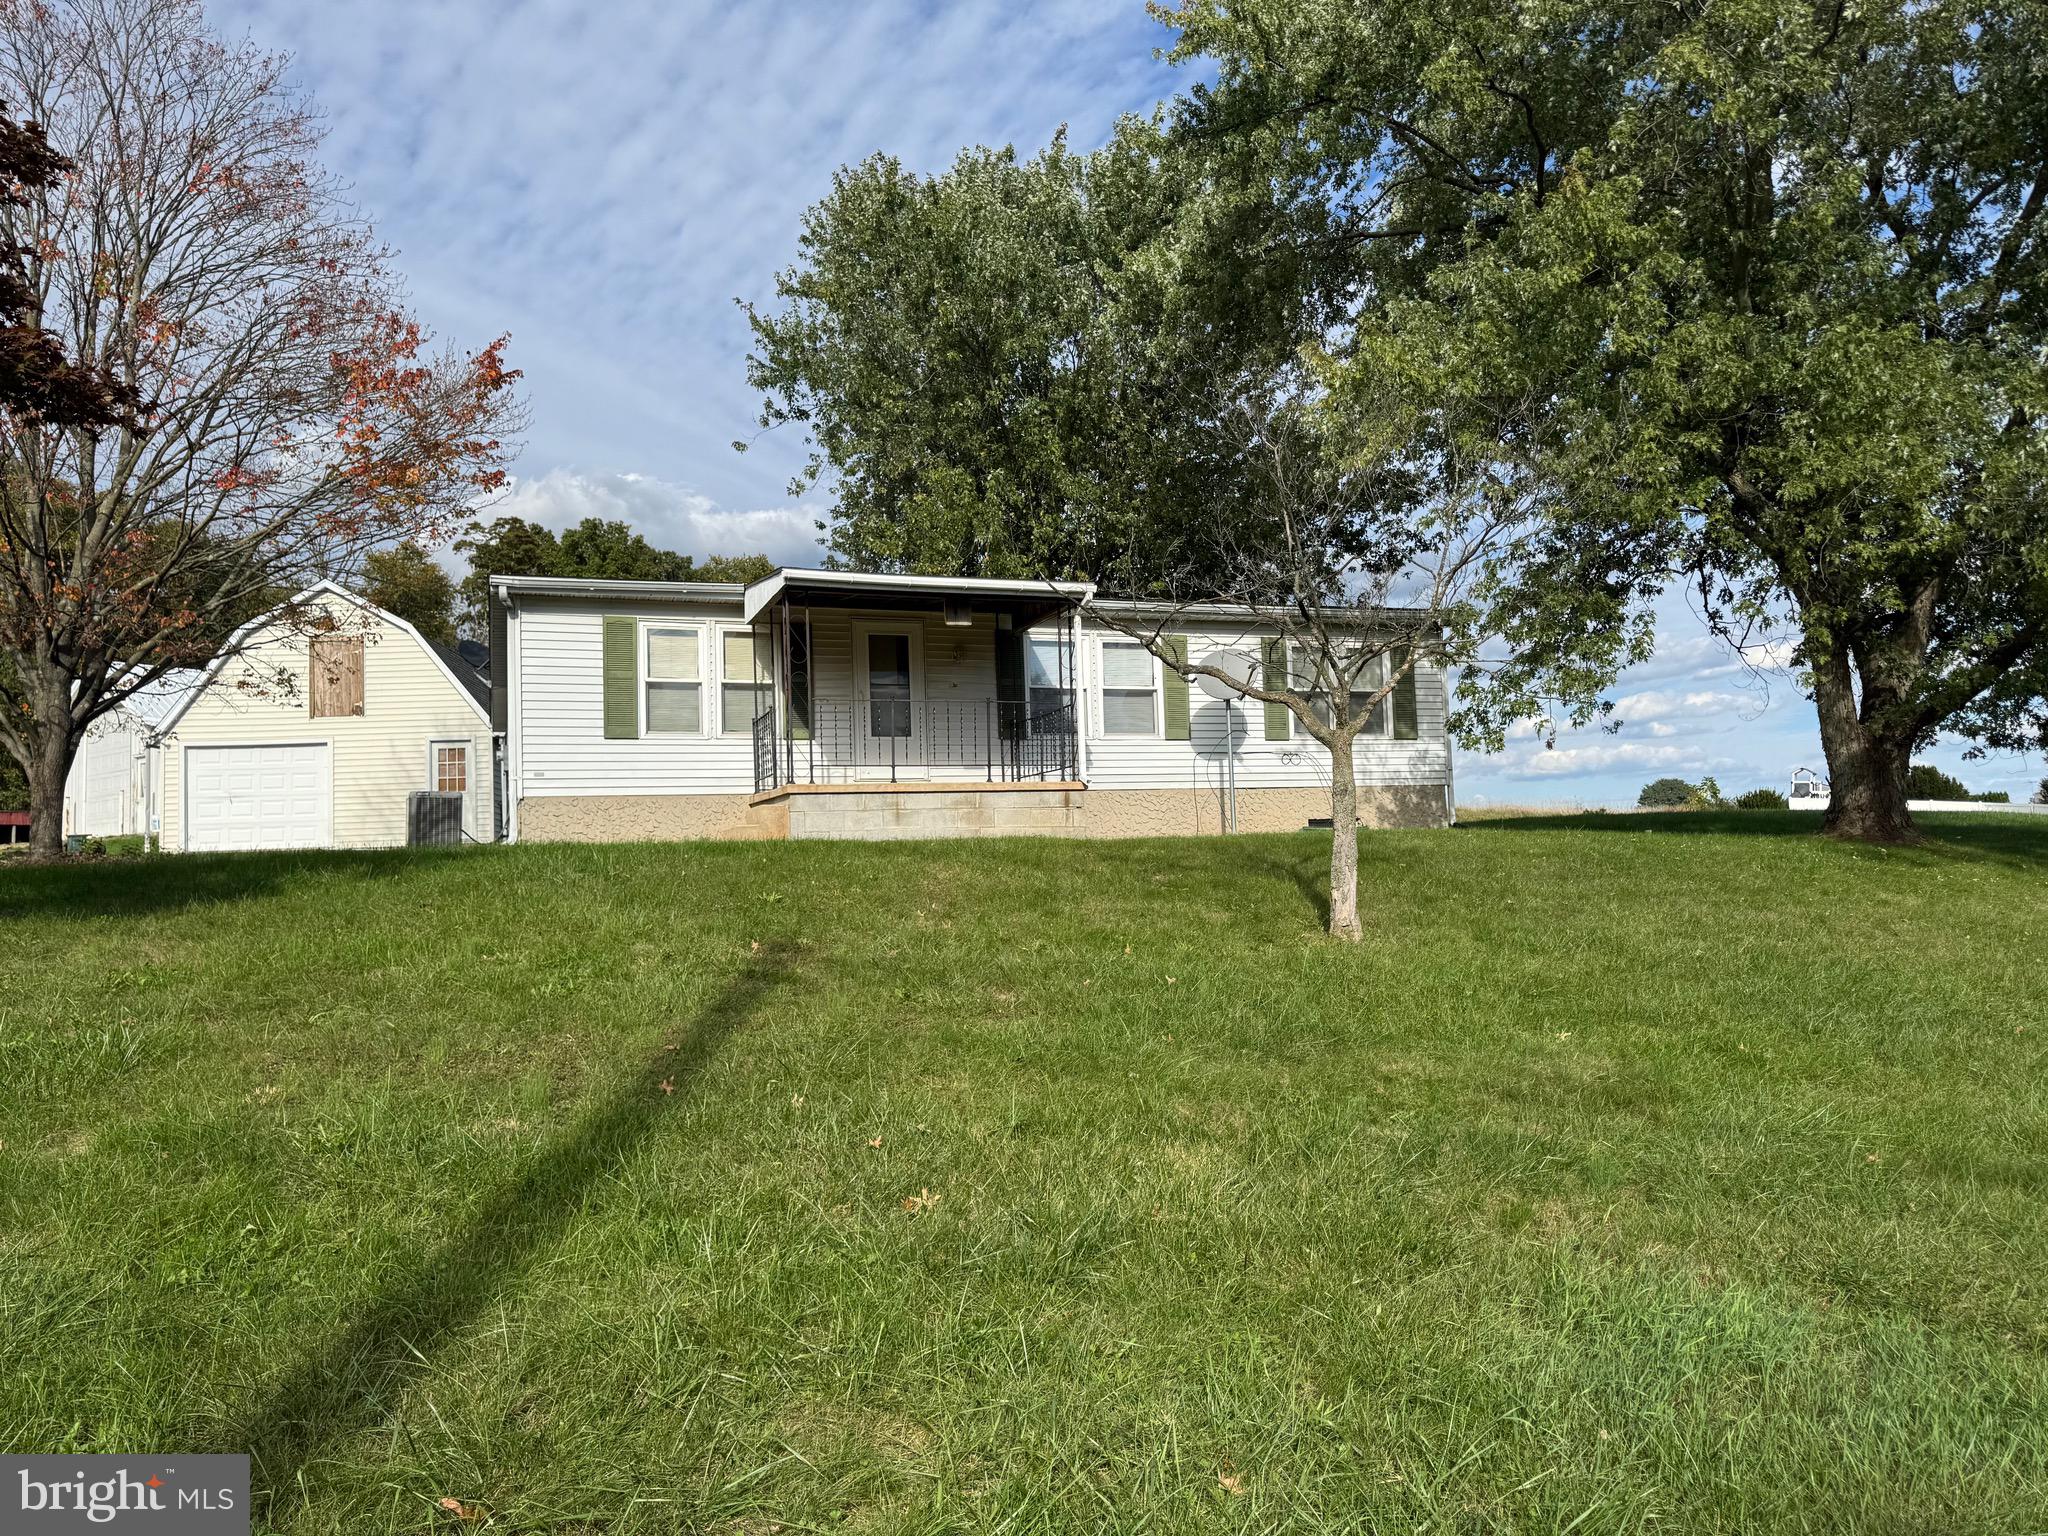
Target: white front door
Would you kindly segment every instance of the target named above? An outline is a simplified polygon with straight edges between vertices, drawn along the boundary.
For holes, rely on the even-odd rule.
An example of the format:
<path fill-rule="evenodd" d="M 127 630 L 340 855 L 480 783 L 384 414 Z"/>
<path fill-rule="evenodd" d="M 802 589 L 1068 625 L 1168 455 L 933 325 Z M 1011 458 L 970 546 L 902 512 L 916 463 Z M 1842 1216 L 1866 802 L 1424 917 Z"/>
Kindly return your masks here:
<path fill-rule="evenodd" d="M 193 850 L 285 849 L 328 846 L 332 839 L 331 749 L 327 743 L 185 748 L 186 848 Z"/>
<path fill-rule="evenodd" d="M 858 767 L 866 775 L 908 777 L 925 772 L 921 627 L 908 624 L 861 624 L 854 631 L 857 688 L 855 753 Z"/>

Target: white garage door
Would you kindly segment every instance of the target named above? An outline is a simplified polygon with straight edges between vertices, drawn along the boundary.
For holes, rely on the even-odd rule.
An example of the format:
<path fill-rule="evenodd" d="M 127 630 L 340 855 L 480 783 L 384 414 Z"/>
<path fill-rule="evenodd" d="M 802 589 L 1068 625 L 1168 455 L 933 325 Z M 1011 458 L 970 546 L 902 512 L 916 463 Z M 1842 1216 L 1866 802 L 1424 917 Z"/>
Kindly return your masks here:
<path fill-rule="evenodd" d="M 331 842 L 331 756 L 327 744 L 186 748 L 186 846 L 193 850 L 236 850 L 323 847 Z"/>

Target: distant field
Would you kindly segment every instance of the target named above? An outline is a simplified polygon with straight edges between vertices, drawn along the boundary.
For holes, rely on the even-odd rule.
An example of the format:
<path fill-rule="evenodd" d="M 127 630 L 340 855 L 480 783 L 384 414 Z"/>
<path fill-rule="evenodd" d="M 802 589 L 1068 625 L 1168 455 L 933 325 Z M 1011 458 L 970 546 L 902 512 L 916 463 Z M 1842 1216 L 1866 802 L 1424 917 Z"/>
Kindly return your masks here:
<path fill-rule="evenodd" d="M 1338 948 L 1317 935 L 1328 843 L 1317 835 L 1139 843 L 759 844 L 167 859 L 0 870 L 0 1448 L 255 1452 L 261 1531 L 1225 1531 L 2028 1531 L 2048 1522 L 2048 823 L 1983 815 L 1934 821 L 1929 846 L 1899 853 L 1824 842 L 1807 816 L 1523 816 L 1363 840 L 1370 945 Z"/>

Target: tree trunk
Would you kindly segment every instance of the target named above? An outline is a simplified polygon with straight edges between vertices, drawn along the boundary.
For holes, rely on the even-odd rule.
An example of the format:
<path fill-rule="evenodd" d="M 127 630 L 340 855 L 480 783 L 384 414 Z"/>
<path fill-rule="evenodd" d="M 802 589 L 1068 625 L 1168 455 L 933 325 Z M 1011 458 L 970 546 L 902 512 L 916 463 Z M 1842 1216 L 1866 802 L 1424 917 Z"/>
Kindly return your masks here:
<path fill-rule="evenodd" d="M 1831 798 L 1823 819 L 1823 828 L 1830 836 L 1895 845 L 1920 840 L 1907 805 L 1906 778 L 1912 751 L 1912 736 L 1875 732 L 1858 708 L 1848 657 L 1839 654 L 1823 662 L 1815 671 L 1815 696 L 1821 737 L 1829 772 Z"/>
<path fill-rule="evenodd" d="M 1358 943 L 1362 938 L 1357 899 L 1358 871 L 1358 819 L 1352 736 L 1341 731 L 1331 750 L 1332 780 L 1332 835 L 1329 924 L 1328 930 L 1331 937 Z"/>
<path fill-rule="evenodd" d="M 68 734 L 59 732 L 38 743 L 25 773 L 28 781 L 31 830 L 30 857 L 36 861 L 61 857 L 64 850 L 63 816 L 66 785 L 74 753 Z"/>
<path fill-rule="evenodd" d="M 23 765 L 28 786 L 31 829 L 29 857 L 33 860 L 56 859 L 64 853 L 63 815 L 66 783 L 79 742 L 70 724 L 71 682 L 59 669 L 24 661 L 19 670 L 30 674 L 29 699 L 32 719 L 22 730 L 29 760 Z"/>

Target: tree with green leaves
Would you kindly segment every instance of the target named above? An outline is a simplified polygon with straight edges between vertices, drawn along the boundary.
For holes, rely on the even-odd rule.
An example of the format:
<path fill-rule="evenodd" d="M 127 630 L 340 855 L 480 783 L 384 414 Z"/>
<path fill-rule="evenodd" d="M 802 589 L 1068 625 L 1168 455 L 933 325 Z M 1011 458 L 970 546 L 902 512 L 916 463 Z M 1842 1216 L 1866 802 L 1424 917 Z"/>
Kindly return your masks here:
<path fill-rule="evenodd" d="M 1963 782 L 1932 764 L 1914 762 L 1908 770 L 1906 787 L 1909 798 L 1927 800 L 1949 800 L 1960 801 L 1972 798 L 1971 793 Z"/>
<path fill-rule="evenodd" d="M 454 612 L 456 591 L 454 582 L 430 553 L 415 541 L 403 541 L 389 548 L 372 552 L 363 559 L 362 594 L 378 606 L 413 625 L 425 638 L 451 644 L 456 640 Z"/>
<path fill-rule="evenodd" d="M 1218 462 L 1206 414 L 1238 373 L 1288 357 L 1294 338 L 1292 278 L 1238 285 L 1226 302 L 1206 302 L 1230 274 L 1181 256 L 1194 235 L 1179 226 L 1189 194 L 1153 126 L 1131 120 L 1096 154 L 1074 154 L 1061 138 L 1029 160 L 1008 149 L 966 149 L 945 173 L 924 177 L 881 155 L 837 173 L 830 195 L 805 215 L 799 263 L 778 276 L 775 307 L 748 307 L 754 336 L 749 378 L 763 393 L 762 428 L 805 432 L 812 452 L 792 491 L 827 483 L 836 497 L 828 543 L 834 557 L 856 569 L 1015 577 L 1108 575 L 1113 565 L 1125 590 L 1154 586 L 1236 469 Z"/>
<path fill-rule="evenodd" d="M 1697 792 L 1696 787 L 1688 781 L 1674 776 L 1661 777 L 1646 784 L 1638 795 L 1638 807 L 1649 809 L 1674 809 L 1684 807 L 1690 803 Z"/>
<path fill-rule="evenodd" d="M 1912 750 L 1944 729 L 1999 747 L 2040 741 L 2048 682 L 2048 198 L 2048 12 L 2037 2 L 1943 6 L 1767 0 L 1688 6 L 1625 0 L 1503 7 L 1486 0 L 1189 0 L 1160 14 L 1180 31 L 1175 56 L 1212 66 L 1217 81 L 1183 101 L 1173 135 L 1221 181 L 1270 194 L 1261 250 L 1283 252 L 1352 323 L 1321 338 L 1333 397 L 1341 401 L 1359 355 L 1400 358 L 1451 407 L 1506 395 L 1547 405 L 1525 438 L 1502 444 L 1549 488 L 1550 546 L 1507 594 L 1528 644 L 1471 681 L 1464 723 L 1496 741 L 1557 636 L 1596 626 L 1615 636 L 1614 663 L 1647 630 L 1652 599 L 1681 585 L 1731 640 L 1786 632 L 1814 695 L 1833 788 L 1826 826 L 1875 841 L 1912 838 L 1905 783 Z"/>
<path fill-rule="evenodd" d="M 456 589 L 461 601 L 461 628 L 466 635 L 482 640 L 488 632 L 489 579 L 495 575 L 554 576 L 619 580 L 750 582 L 770 574 L 775 567 L 765 555 L 717 555 L 698 558 L 657 548 L 625 522 L 588 518 L 561 534 L 517 517 L 501 517 L 486 525 L 474 523 L 453 547 L 468 559 L 469 571 Z"/>

